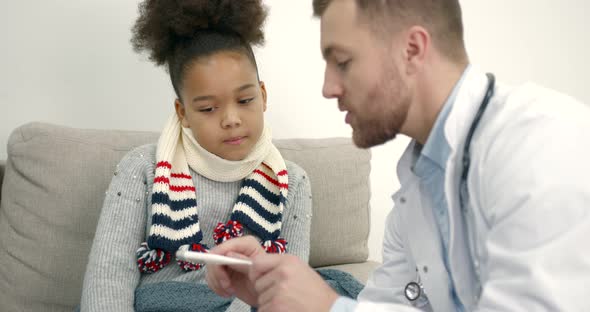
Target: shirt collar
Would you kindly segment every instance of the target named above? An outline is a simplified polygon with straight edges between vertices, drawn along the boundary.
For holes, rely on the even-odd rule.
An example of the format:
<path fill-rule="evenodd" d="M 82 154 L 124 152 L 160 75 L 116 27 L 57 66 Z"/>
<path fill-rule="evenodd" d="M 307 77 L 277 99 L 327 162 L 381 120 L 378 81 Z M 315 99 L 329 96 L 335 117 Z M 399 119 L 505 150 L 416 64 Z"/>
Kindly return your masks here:
<path fill-rule="evenodd" d="M 444 126 L 457 96 L 458 91 L 460 88 L 471 65 L 468 65 L 462 74 L 443 106 L 438 116 L 425 144 L 421 149 L 420 154 L 417 160 L 415 168 L 416 174 L 422 176 L 427 173 L 427 168 L 424 168 L 426 162 L 433 163 L 442 170 L 446 170 L 446 165 L 450 152 L 450 147 L 444 135 Z"/>

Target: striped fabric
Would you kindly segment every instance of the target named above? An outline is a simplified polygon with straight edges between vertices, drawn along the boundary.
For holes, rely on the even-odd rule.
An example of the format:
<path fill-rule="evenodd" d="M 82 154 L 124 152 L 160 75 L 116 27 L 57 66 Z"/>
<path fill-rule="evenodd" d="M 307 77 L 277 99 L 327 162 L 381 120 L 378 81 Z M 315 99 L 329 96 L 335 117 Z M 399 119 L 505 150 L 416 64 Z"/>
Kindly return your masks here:
<path fill-rule="evenodd" d="M 288 177 L 286 168 L 280 168 L 276 172 L 270 167 L 263 162 L 260 167 L 256 170 L 244 180 L 231 216 L 231 221 L 238 221 L 247 227 L 261 238 L 264 242 L 270 240 L 275 240 L 279 238 L 281 228 L 282 212 L 285 203 L 288 190 Z"/>
<path fill-rule="evenodd" d="M 178 144 L 172 144 L 166 139 L 162 145 L 162 137 L 157 147 L 164 145 L 167 149 L 161 155 L 156 166 L 152 198 L 152 220 L 148 240 L 141 245 L 137 252 L 137 263 L 141 272 L 146 273 L 156 272 L 169 263 L 175 252 L 180 249 L 207 252 L 209 248 L 201 243 L 203 234 L 199 226 L 198 207 L 196 192 L 185 155 L 192 155 L 184 150 L 188 146 L 181 143 L 182 134 L 168 139 L 176 140 Z M 286 241 L 280 237 L 282 222 L 282 214 L 288 192 L 288 175 L 285 163 L 277 148 L 272 145 L 267 154 L 255 170 L 245 177 L 240 190 L 229 221 L 225 224 L 220 222 L 212 234 L 217 244 L 242 234 L 242 227 L 245 226 L 262 240 L 262 245 L 267 252 L 281 253 L 286 252 Z M 202 265 L 177 261 L 184 270 L 198 270 Z M 173 129 L 170 133 L 180 133 Z"/>
<path fill-rule="evenodd" d="M 180 246 L 192 243 L 199 243 L 202 238 L 202 233 L 199 228 L 196 195 L 196 191 L 191 176 L 185 173 L 171 173 L 172 165 L 166 161 L 161 161 L 157 163 L 152 196 L 152 223 L 150 231 L 150 235 L 147 242 L 149 247 L 170 251 L 176 251 Z"/>

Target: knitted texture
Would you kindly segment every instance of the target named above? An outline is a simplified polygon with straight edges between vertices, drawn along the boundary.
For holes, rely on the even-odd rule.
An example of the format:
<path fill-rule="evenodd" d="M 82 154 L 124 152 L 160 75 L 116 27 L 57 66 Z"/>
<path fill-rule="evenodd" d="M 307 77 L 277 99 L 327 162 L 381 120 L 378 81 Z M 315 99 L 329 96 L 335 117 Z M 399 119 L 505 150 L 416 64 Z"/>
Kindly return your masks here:
<path fill-rule="evenodd" d="M 225 311 L 230 306 L 232 299 L 218 296 L 206 284 L 201 284 L 182 282 L 162 282 L 145 285 L 135 290 L 135 312 L 142 312 L 169 311 L 184 311 L 189 312 L 193 311 L 206 312 L 218 312 Z M 354 299 L 356 299 L 359 293 L 365 286 L 349 273 L 343 271 L 332 269 L 318 269 L 317 272 L 339 295 Z"/>
<path fill-rule="evenodd" d="M 222 225 L 212 234 L 217 244 L 233 237 L 242 235 L 241 227 L 246 226 L 262 240 L 262 244 L 267 252 L 280 253 L 286 252 L 286 241 L 280 237 L 282 222 L 282 214 L 288 192 L 288 176 L 285 163 L 277 149 L 272 145 L 269 133 L 265 132 L 250 154 L 256 154 L 240 162 L 217 161 L 210 153 L 204 154 L 204 149 L 199 147 L 191 132 L 181 128 L 179 119 L 174 115 L 169 120 L 158 142 L 157 162 L 152 197 L 152 210 L 150 234 L 147 243 L 142 244 L 137 252 L 137 265 L 142 273 L 154 273 L 169 263 L 173 253 L 181 248 L 206 253 L 209 247 L 201 244 L 203 234 L 200 228 L 195 188 L 189 169 L 207 171 L 210 178 L 226 181 L 228 176 L 226 168 L 239 173 L 239 165 L 250 165 L 258 163 L 256 167 L 244 180 L 232 212 L 228 226 Z M 183 270 L 199 270 L 203 265 L 177 261 Z M 207 160 L 218 165 L 215 170 L 201 163 Z M 198 166 L 194 163 L 201 161 Z"/>
<path fill-rule="evenodd" d="M 135 252 L 140 244 L 148 239 L 151 226 L 152 202 L 151 204 L 156 158 L 156 144 L 150 144 L 131 151 L 122 159 L 107 191 L 89 258 L 82 291 L 81 312 L 107 311 L 118 312 L 132 312 L 135 300 L 134 291 L 139 286 L 168 281 L 185 282 L 195 284 L 206 284 L 206 267 L 195 271 L 183 271 L 173 258 L 170 264 L 164 267 L 154 274 L 141 274 L 137 267 Z M 309 238 L 311 222 L 311 191 L 309 181 L 303 169 L 285 159 L 289 176 L 289 191 L 283 215 L 281 234 L 288 242 L 288 252 L 297 256 L 306 263 L 309 255 Z M 218 182 L 204 177 L 191 169 L 194 185 L 198 193 L 197 199 L 199 204 L 199 225 L 204 234 L 201 243 L 211 247 L 215 245 L 213 234 L 219 222 L 230 220 L 233 208 L 244 180 L 232 182 Z M 228 311 L 237 312 L 249 312 L 250 308 L 241 301 L 234 299 Z M 254 235 L 248 227 L 243 227 L 243 235 Z M 163 300 L 168 294 L 154 294 L 156 300 Z"/>
<path fill-rule="evenodd" d="M 135 299 L 134 311 L 139 312 L 174 311 L 185 312 L 194 311 L 209 312 L 219 312 L 226 311 L 232 302 L 232 298 L 225 298 L 217 295 L 205 284 L 174 282 L 163 282 L 149 284 L 138 288 L 135 292 Z"/>

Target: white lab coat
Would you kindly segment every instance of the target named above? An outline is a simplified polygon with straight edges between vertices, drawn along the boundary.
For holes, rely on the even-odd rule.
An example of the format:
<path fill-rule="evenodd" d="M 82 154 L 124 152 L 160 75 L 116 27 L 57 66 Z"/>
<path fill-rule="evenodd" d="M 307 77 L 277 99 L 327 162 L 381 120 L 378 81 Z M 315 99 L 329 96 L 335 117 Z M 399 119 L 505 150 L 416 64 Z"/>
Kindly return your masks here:
<path fill-rule="evenodd" d="M 465 139 L 472 120 L 485 94 L 487 83 L 486 75 L 472 67 L 468 71 L 443 130 L 451 148 L 445 179 L 445 194 L 448 204 L 450 222 L 449 263 L 457 294 L 467 311 L 590 311 L 590 108 L 567 96 L 530 84 L 512 88 L 497 83 L 494 95 L 472 140 L 470 173 L 467 182 L 470 195 L 468 209 L 474 216 L 462 218 L 459 204 L 458 189 L 462 167 L 461 162 Z M 418 309 L 430 311 L 453 311 L 453 305 L 449 287 L 449 278 L 442 259 L 442 244 L 429 199 L 424 193 L 418 179 L 410 169 L 415 156 L 412 142 L 399 162 L 397 171 L 402 187 L 393 197 L 394 207 L 386 222 L 383 250 L 383 264 L 373 273 L 361 294 L 356 311 L 414 311 Z M 404 298 L 404 286 L 411 281 L 416 281 L 418 274 L 428 296 L 411 303 Z M 469 238 L 473 240 L 474 257 L 470 257 Z M 468 236 L 464 222 L 474 225 Z"/>

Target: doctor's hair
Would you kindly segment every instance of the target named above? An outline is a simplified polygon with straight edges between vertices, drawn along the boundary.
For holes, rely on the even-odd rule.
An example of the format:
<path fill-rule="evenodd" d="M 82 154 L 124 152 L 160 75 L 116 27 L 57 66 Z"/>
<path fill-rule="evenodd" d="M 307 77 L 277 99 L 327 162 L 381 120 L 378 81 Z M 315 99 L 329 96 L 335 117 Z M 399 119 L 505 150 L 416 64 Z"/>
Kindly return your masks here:
<path fill-rule="evenodd" d="M 252 46 L 264 44 L 263 25 L 267 15 L 267 10 L 260 0 L 145 0 L 138 6 L 139 16 L 132 28 L 132 37 L 131 41 L 134 51 L 140 53 L 145 51 L 149 53 L 149 59 L 159 66 L 165 66 L 170 76 L 173 87 L 179 100 L 186 70 L 200 58 L 207 57 L 220 52 L 235 52 L 243 54 L 250 60 L 258 77 L 258 70 Z"/>
<path fill-rule="evenodd" d="M 423 27 L 430 33 L 434 44 L 449 60 L 461 63 L 467 63 L 467 55 L 465 50 L 461 7 L 458 0 L 354 0 L 363 22 L 367 22 L 376 33 L 385 35 L 394 33 L 403 28 L 414 25 L 419 25 Z M 314 17 L 321 17 L 332 2 L 332 0 L 313 0 Z"/>

